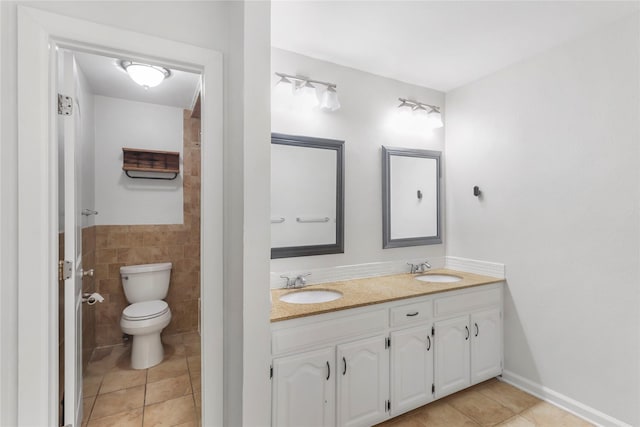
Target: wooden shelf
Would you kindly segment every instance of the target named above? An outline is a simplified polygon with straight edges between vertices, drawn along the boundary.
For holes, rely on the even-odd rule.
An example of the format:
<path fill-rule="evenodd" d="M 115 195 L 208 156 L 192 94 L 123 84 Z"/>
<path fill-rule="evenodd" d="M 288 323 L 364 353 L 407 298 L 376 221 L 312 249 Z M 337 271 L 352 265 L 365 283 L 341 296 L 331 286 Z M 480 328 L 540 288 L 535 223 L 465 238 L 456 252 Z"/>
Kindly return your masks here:
<path fill-rule="evenodd" d="M 123 147 L 123 169 L 127 175 L 132 178 L 153 179 L 175 179 L 180 171 L 179 161 L 180 153 L 178 152 L 125 148 Z M 170 178 L 139 176 L 133 176 L 128 173 L 132 171 L 139 172 L 172 173 L 174 176 Z"/>

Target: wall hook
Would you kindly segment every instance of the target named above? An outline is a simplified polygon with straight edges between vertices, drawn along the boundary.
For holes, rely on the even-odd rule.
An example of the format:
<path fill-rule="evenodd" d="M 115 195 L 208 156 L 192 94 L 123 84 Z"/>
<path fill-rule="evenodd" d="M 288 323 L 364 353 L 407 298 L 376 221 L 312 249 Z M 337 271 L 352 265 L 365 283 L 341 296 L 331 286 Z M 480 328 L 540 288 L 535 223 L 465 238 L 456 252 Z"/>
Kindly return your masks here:
<path fill-rule="evenodd" d="M 422 200 L 423 195 L 421 191 L 422 190 L 417 190 L 417 198 L 420 200 Z"/>
<path fill-rule="evenodd" d="M 479 197 L 482 193 L 479 188 L 478 186 L 474 186 L 473 189 L 473 195 L 477 197 Z"/>

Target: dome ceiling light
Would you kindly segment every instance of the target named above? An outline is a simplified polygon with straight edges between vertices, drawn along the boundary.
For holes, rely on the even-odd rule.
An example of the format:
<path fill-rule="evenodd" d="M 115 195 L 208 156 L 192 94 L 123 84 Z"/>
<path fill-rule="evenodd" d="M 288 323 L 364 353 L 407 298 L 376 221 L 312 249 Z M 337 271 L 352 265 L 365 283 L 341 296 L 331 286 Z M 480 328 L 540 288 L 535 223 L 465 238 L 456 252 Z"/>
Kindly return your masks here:
<path fill-rule="evenodd" d="M 157 86 L 172 74 L 167 68 L 146 64 L 124 60 L 120 62 L 122 67 L 133 81 L 146 89 Z"/>

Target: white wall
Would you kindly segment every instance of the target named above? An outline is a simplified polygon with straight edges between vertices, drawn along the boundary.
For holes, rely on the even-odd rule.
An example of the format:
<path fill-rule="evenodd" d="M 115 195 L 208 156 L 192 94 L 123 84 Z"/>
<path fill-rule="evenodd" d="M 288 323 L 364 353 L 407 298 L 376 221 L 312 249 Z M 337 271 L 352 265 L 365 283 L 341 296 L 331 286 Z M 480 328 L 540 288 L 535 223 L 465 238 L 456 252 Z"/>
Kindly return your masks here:
<path fill-rule="evenodd" d="M 433 134 L 422 133 L 397 125 L 399 97 L 415 99 L 422 102 L 444 107 L 444 93 L 412 85 L 275 48 L 272 51 L 272 72 L 300 75 L 336 84 L 341 106 L 339 110 L 330 113 L 296 106 L 288 103 L 286 95 L 275 94 L 272 103 L 272 132 L 332 139 L 345 140 L 345 254 L 338 254 L 271 260 L 271 271 L 280 271 L 309 269 L 397 260 L 442 257 L 444 253 L 444 244 L 436 245 L 388 249 L 382 249 L 382 232 L 381 145 L 438 150 L 444 150 L 443 129 L 434 130 Z M 272 85 L 278 80 L 272 74 Z M 292 164 L 292 172 L 297 172 Z"/>
<path fill-rule="evenodd" d="M 99 213 L 95 222 L 100 225 L 174 224 L 183 224 L 183 110 L 179 108 L 95 95 L 95 208 Z M 128 177 L 122 169 L 123 156 L 122 147 L 176 152 L 180 152 L 180 175 L 174 180 L 133 179 Z M 135 177 L 141 173 L 132 172 Z"/>
<path fill-rule="evenodd" d="M 640 114 L 639 20 L 636 15 L 447 94 L 446 152 L 447 206 L 447 255 L 506 263 L 508 285 L 505 306 L 505 370 L 564 395 L 605 414 L 632 425 L 640 425 L 639 339 L 640 171 L 638 118 Z M 484 195 L 481 199 L 472 196 L 473 185 L 479 185 Z"/>

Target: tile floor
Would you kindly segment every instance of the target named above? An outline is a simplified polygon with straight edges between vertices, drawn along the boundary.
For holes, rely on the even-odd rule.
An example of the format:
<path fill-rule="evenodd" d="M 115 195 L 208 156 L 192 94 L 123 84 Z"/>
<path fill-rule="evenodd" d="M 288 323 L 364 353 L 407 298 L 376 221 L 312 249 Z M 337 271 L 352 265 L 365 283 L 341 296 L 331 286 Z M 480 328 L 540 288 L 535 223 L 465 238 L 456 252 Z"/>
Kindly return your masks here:
<path fill-rule="evenodd" d="M 376 427 L 466 427 L 489 426 L 529 427 L 586 427 L 592 424 L 522 391 L 496 379 L 493 379 L 464 390 L 380 424 Z"/>
<path fill-rule="evenodd" d="M 83 426 L 92 427 L 114 426 L 123 427 L 172 426 L 200 426 L 201 391 L 200 378 L 201 365 L 200 346 L 200 337 L 196 332 L 163 337 L 165 349 L 165 357 L 162 363 L 151 368 L 143 370 L 130 369 L 130 345 L 121 345 L 96 349 L 88 364 L 83 380 Z"/>

